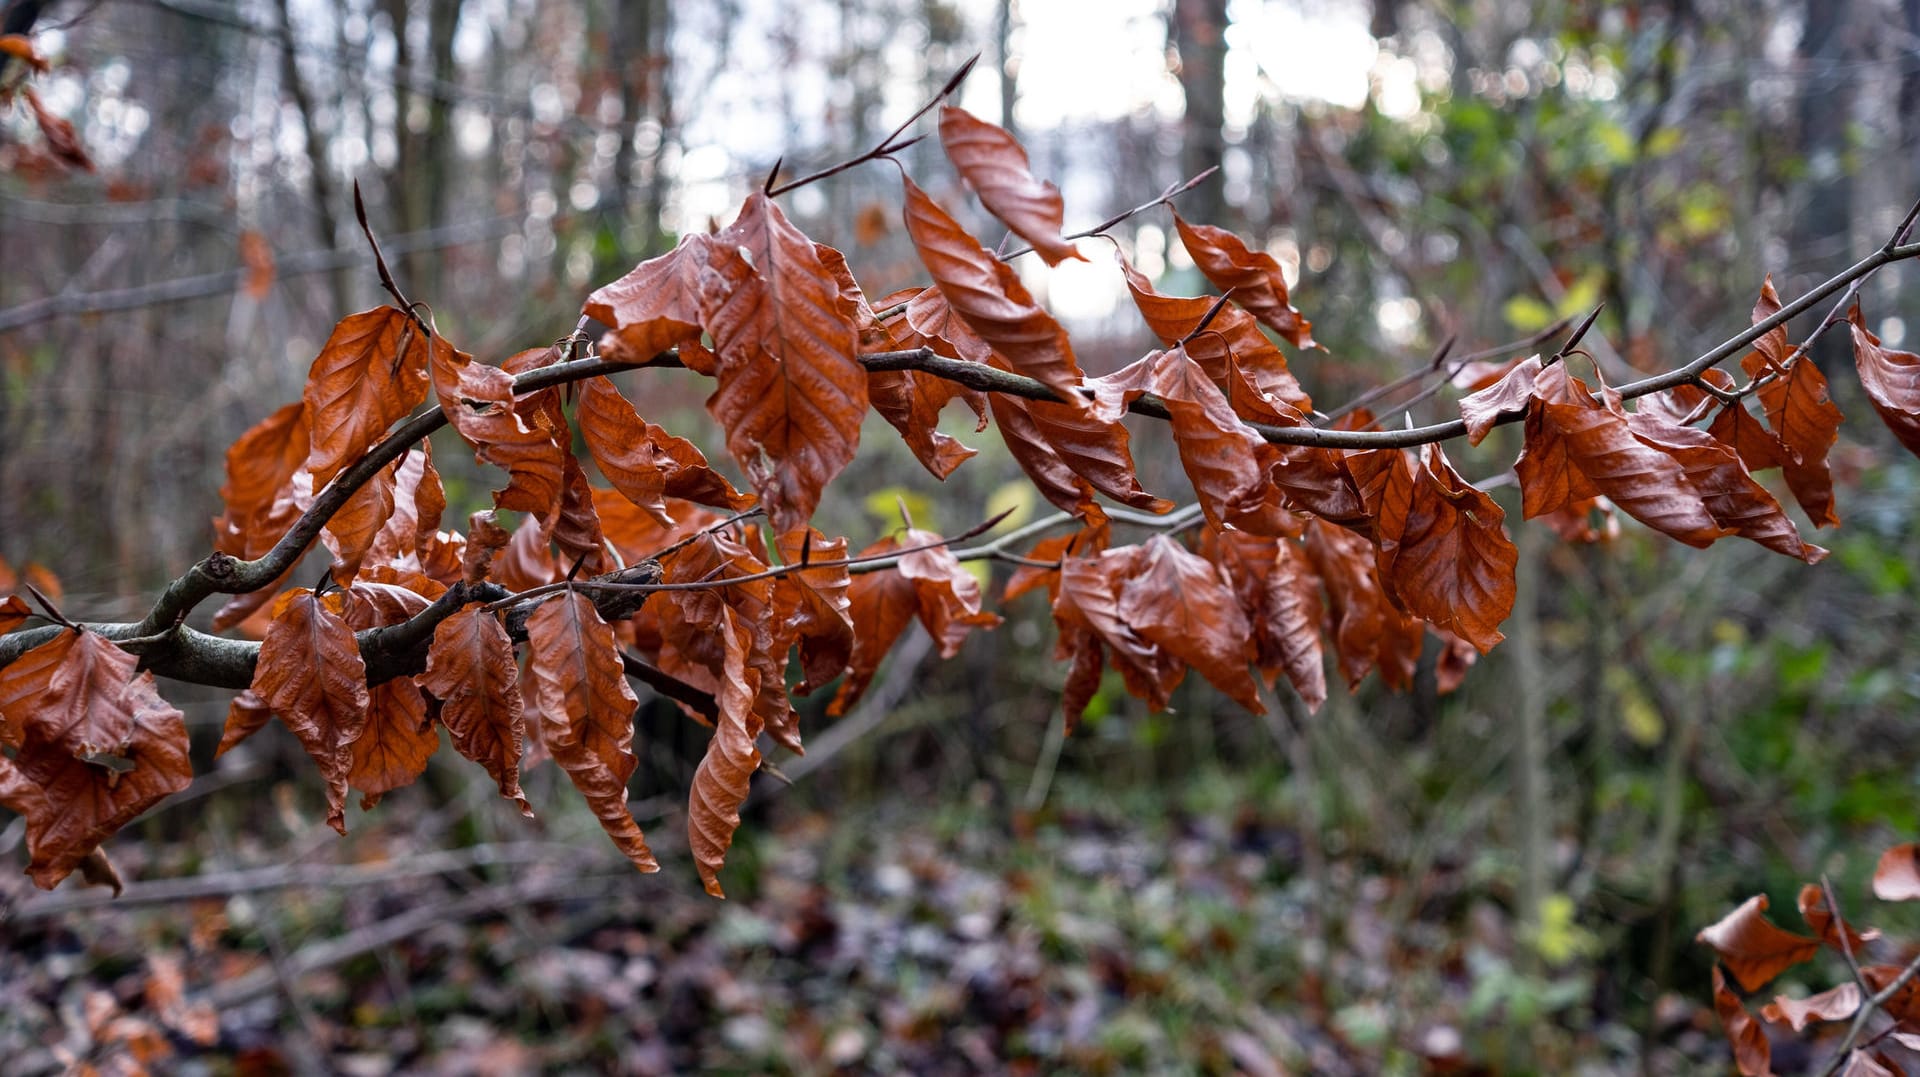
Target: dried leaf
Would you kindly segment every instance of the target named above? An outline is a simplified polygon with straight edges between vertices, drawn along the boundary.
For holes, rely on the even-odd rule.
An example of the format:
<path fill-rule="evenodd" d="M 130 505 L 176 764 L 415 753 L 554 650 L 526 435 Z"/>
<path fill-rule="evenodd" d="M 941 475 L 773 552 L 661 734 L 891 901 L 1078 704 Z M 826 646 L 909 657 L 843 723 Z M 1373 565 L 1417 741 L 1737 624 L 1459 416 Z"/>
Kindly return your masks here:
<path fill-rule="evenodd" d="M 300 472 L 310 452 L 306 405 L 300 401 L 283 406 L 241 435 L 226 452 L 226 482 L 219 492 L 225 504 L 225 514 L 214 521 L 217 549 L 241 559 L 256 559 L 272 547 L 297 518 L 299 512 L 275 511 L 276 503 L 291 500 L 295 475 Z"/>
<path fill-rule="evenodd" d="M 424 771 L 440 742 L 428 713 L 426 699 L 412 678 L 401 677 L 371 687 L 365 731 L 352 744 L 349 784 L 363 793 L 361 809 L 370 810 L 386 793 L 413 783 Z"/>
<path fill-rule="evenodd" d="M 1881 937 L 1879 930 L 1856 931 L 1849 925 L 1836 925 L 1836 920 L 1827 906 L 1824 888 L 1820 885 L 1810 883 L 1802 886 L 1797 902 L 1802 918 L 1825 945 L 1837 951 L 1843 950 L 1839 927 L 1844 927 L 1846 935 L 1846 946 L 1851 948 L 1857 956 L 1866 944 Z"/>
<path fill-rule="evenodd" d="M 1236 599 L 1213 565 L 1190 552 L 1162 533 L 1146 542 L 1138 572 L 1119 581 L 1118 613 L 1134 632 L 1198 672 L 1220 690 L 1255 714 L 1265 711 L 1249 669 L 1254 658 L 1250 629 Z"/>
<path fill-rule="evenodd" d="M 778 531 L 805 525 L 825 487 L 853 458 L 867 406 L 865 371 L 855 357 L 856 330 L 839 303 L 839 287 L 810 242 L 762 192 L 754 194 L 729 229 L 716 238 L 701 284 L 704 321 L 715 342 L 719 384 L 706 406 L 726 432 L 728 448 L 752 482 Z"/>
<path fill-rule="evenodd" d="M 233 747 L 250 737 L 266 726 L 272 716 L 271 708 L 251 689 L 240 692 L 231 702 L 215 757 L 216 761 Z"/>
<path fill-rule="evenodd" d="M 740 822 L 739 807 L 748 794 L 752 776 L 762 763 L 756 742 L 764 725 L 753 706 L 760 690 L 759 673 L 749 666 L 750 633 L 731 610 L 724 610 L 718 627 L 725 651 L 718 701 L 718 717 L 711 740 L 690 784 L 688 825 L 690 845 L 706 892 L 717 898 L 725 898 L 717 877 Z"/>
<path fill-rule="evenodd" d="M 1421 622 L 1396 610 L 1384 592 L 1377 570 L 1375 549 L 1365 538 L 1320 519 L 1314 519 L 1306 527 L 1304 547 L 1315 573 L 1325 585 L 1332 636 L 1342 673 L 1351 689 L 1376 667 L 1389 690 L 1401 691 L 1410 688 L 1425 639 Z"/>
<path fill-rule="evenodd" d="M 1059 188 L 1032 176 L 1027 154 L 1011 134 L 999 126 L 982 120 L 958 108 L 947 106 L 940 109 L 939 134 L 947 155 L 988 210 L 1034 247 L 1050 267 L 1066 259 L 1085 260 L 1061 234 L 1064 211 Z"/>
<path fill-rule="evenodd" d="M 633 716 L 639 702 L 627 685 L 613 632 L 584 595 L 570 590 L 543 602 L 527 619 L 530 665 L 542 727 L 542 741 L 587 801 L 614 844 L 642 872 L 658 871 L 658 865 L 627 805 L 627 782 L 638 762 L 632 752 Z"/>
<path fill-rule="evenodd" d="M 312 444 L 306 467 L 313 473 L 315 491 L 321 490 L 341 470 L 353 463 L 426 398 L 428 345 L 410 315 L 388 305 L 345 317 L 336 326 L 311 367 L 303 396 Z"/>
<path fill-rule="evenodd" d="M 11 632 L 33 615 L 32 609 L 23 599 L 16 595 L 9 595 L 0 600 L 0 636 Z"/>
<path fill-rule="evenodd" d="M 1827 454 L 1836 440 L 1842 416 L 1829 397 L 1827 379 L 1805 354 L 1777 377 L 1757 390 L 1770 426 L 1789 453 L 1782 469 L 1790 490 L 1816 527 L 1838 526 Z M 1784 327 L 1776 327 L 1755 343 L 1758 350 L 1742 359 L 1743 368 L 1751 378 L 1780 371 L 1790 354 Z M 1782 309 L 1769 277 L 1752 312 L 1755 324 Z"/>
<path fill-rule="evenodd" d="M 1802 999 L 1796 999 L 1781 995 L 1761 1009 L 1761 1017 L 1768 1022 L 1788 1025 L 1795 1033 L 1801 1032 L 1811 1023 L 1843 1020 L 1851 1017 L 1859 1008 L 1861 1001 L 1858 985 L 1850 982 Z"/>
<path fill-rule="evenodd" d="M 1265 336 L 1254 316 L 1234 306 L 1218 307 L 1217 298 L 1168 296 L 1155 290 L 1150 282 L 1116 250 L 1115 254 L 1138 310 L 1156 336 L 1169 347 L 1182 344 L 1227 396 L 1243 419 L 1270 421 L 1253 409 L 1229 380 L 1228 363 L 1237 368 L 1243 386 L 1263 399 L 1278 400 L 1301 412 L 1312 410 L 1311 400 L 1290 371 L 1284 353 Z M 1204 322 L 1206 331 L 1194 336 Z"/>
<path fill-rule="evenodd" d="M 1467 483 L 1454 471 L 1438 444 L 1427 445 L 1412 486 L 1409 504 L 1395 538 L 1396 548 L 1389 567 L 1381 566 L 1382 580 L 1411 613 L 1472 643 L 1483 655 L 1505 636 L 1497 628 L 1512 611 L 1516 593 L 1514 576 L 1519 553 L 1503 529 L 1504 511 L 1487 495 Z"/>
<path fill-rule="evenodd" d="M 907 228 L 922 261 L 953 312 L 992 348 L 993 357 L 1009 370 L 1039 380 L 1074 407 L 1080 407 L 1076 390 L 1083 376 L 1064 329 L 1038 305 L 1010 267 L 995 258 L 915 184 L 903 177 L 906 192 L 905 215 Z"/>
<path fill-rule="evenodd" d="M 354 743 L 366 730 L 369 702 L 364 663 L 351 628 L 343 617 L 345 596 L 338 591 L 322 597 L 303 587 L 283 593 L 274 603 L 271 624 L 262 642 L 251 689 L 290 729 L 316 763 L 327 788 L 329 826 L 345 834 L 345 804 Z"/>
<path fill-rule="evenodd" d="M 1763 893 L 1749 899 L 1721 920 L 1699 932 L 1695 939 L 1713 948 L 1726 968 L 1745 991 L 1757 991 L 1782 971 L 1813 956 L 1819 950 L 1820 940 L 1789 932 L 1775 925 L 1764 916 L 1769 900 Z"/>
<path fill-rule="evenodd" d="M 1889 848 L 1880 856 L 1873 878 L 1873 892 L 1878 899 L 1889 901 L 1906 901 L 1920 899 L 1920 844 L 1904 843 Z"/>
<path fill-rule="evenodd" d="M 1311 711 L 1317 711 L 1326 699 L 1325 663 L 1320 627 L 1323 614 L 1318 582 L 1301 547 L 1291 540 L 1236 532 L 1211 534 L 1209 556 L 1230 584 L 1250 627 L 1255 647 L 1255 663 L 1269 683 L 1282 671 Z"/>
<path fill-rule="evenodd" d="M 1208 281 L 1224 292 L 1231 290 L 1231 300 L 1299 349 L 1317 347 L 1311 335 L 1311 324 L 1291 306 L 1283 272 L 1277 261 L 1265 253 L 1251 250 L 1233 233 L 1213 226 L 1191 224 L 1175 213 L 1175 225 L 1185 248 Z"/>
<path fill-rule="evenodd" d="M 462 756 L 484 766 L 504 798 L 517 802 L 523 815 L 533 815 L 519 784 L 519 764 L 524 748 L 525 724 L 513 644 L 497 616 L 480 603 L 470 603 L 436 626 L 425 669 L 417 683 L 441 701 L 440 720 L 447 728 L 455 748 Z"/>
<path fill-rule="evenodd" d="M 713 239 L 702 232 L 688 232 L 671 252 L 641 263 L 625 275 L 591 293 L 582 312 L 613 328 L 600 341 L 600 353 L 607 358 L 624 362 L 643 363 L 674 346 L 699 339 L 701 331 L 700 277 L 707 264 Z"/>
<path fill-rule="evenodd" d="M 1129 506 L 1154 513 L 1169 511 L 1172 503 L 1148 493 L 1140 486 L 1130 451 L 1130 436 L 1122 423 L 1096 415 L 1093 408 L 1078 408 L 1056 403 L 1026 400 L 997 394 L 990 398 L 990 407 L 1009 450 L 1045 498 L 1062 509 L 1079 514 L 1095 490 Z"/>
<path fill-rule="evenodd" d="M 1753 479 L 1732 447 L 1696 428 L 1672 424 L 1651 413 L 1637 413 L 1629 417 L 1629 425 L 1638 440 L 1669 455 L 1681 465 L 1685 480 L 1701 499 L 1710 516 L 1721 527 L 1776 552 L 1814 564 L 1825 558 L 1828 550 L 1802 542 L 1796 527 L 1770 492 Z"/>
<path fill-rule="evenodd" d="M 1135 546 L 1103 551 L 1098 556 L 1067 558 L 1063 563 L 1052 613 L 1061 634 L 1055 657 L 1072 659 L 1073 665 L 1062 701 L 1068 731 L 1075 727 L 1096 684 L 1102 650 L 1120 674 L 1128 691 L 1154 711 L 1166 711 L 1172 692 L 1185 675 L 1186 665 L 1135 629 L 1119 609 L 1124 583 L 1143 569 L 1145 549 Z"/>
<path fill-rule="evenodd" d="M 933 546 L 943 540 L 933 532 L 909 528 L 899 538 L 885 537 L 860 552 L 862 559 L 920 546 L 934 547 L 903 554 L 897 566 L 854 576 L 848 590 L 849 614 L 856 634 L 847 677 L 829 708 L 829 715 L 844 714 L 865 692 L 881 662 L 912 618 L 917 615 L 945 658 L 955 657 L 966 636 L 975 628 L 993 628 L 1002 622 L 997 615 L 980 610 L 980 586 L 945 546 Z"/>
<path fill-rule="evenodd" d="M 1713 972 L 1714 1004 L 1733 1052 L 1736 1065 L 1743 1077 L 1772 1077 L 1770 1044 L 1761 1025 L 1753 1019 L 1738 996 L 1727 985 L 1720 968 L 1716 966 Z"/>
<path fill-rule="evenodd" d="M 1877 413 L 1908 451 L 1920 457 L 1920 354 L 1882 347 L 1879 337 L 1866 327 L 1860 308 L 1857 302 L 1848 314 L 1857 373 Z"/>
<path fill-rule="evenodd" d="M 394 513 L 399 461 L 394 461 L 381 469 L 355 491 L 327 523 L 322 531 L 322 541 L 334 556 L 333 577 L 343 588 L 354 579 L 374 542 Z"/>
<path fill-rule="evenodd" d="M 1535 378 L 1535 400 L 1527 414 L 1525 447 L 1515 467 L 1522 489 L 1524 516 L 1532 518 L 1600 494 L 1640 521 L 1688 545 L 1702 548 L 1732 532 L 1720 526 L 1688 479 L 1685 467 L 1670 454 L 1636 437 L 1626 415 L 1594 397 L 1584 384 L 1566 374 L 1565 364 L 1555 364 Z"/>
<path fill-rule="evenodd" d="M 845 564 L 829 567 L 806 567 L 774 579 L 771 594 L 773 618 L 772 647 L 780 653 L 797 644 L 800 649 L 803 678 L 793 691 L 799 695 L 809 694 L 841 674 L 850 662 L 855 639 L 850 610 L 849 588 L 852 580 Z M 814 566 L 846 559 L 848 548 L 847 538 L 826 539 L 820 532 L 810 529 L 782 534 L 776 542 L 781 558 L 788 565 L 798 565 L 804 560 Z"/>
<path fill-rule="evenodd" d="M 1467 427 L 1469 444 L 1477 446 L 1503 416 L 1524 414 L 1534 397 L 1534 382 L 1542 370 L 1540 357 L 1536 354 L 1513 366 L 1497 380 L 1459 400 L 1459 410 Z"/>
<path fill-rule="evenodd" d="M 601 472 L 618 491 L 665 525 L 673 524 L 664 500 L 669 496 L 738 511 L 750 506 L 754 499 L 737 491 L 723 476 L 712 470 L 694 444 L 640 418 L 635 410 L 607 377 L 594 377 L 581 383 L 577 414 L 582 436 Z"/>
<path fill-rule="evenodd" d="M 93 163 L 71 122 L 55 115 L 46 109 L 32 86 L 24 86 L 21 90 L 52 156 L 64 164 L 88 172 L 94 171 Z"/>
<path fill-rule="evenodd" d="M 94 632 L 64 632 L 0 670 L 0 711 L 17 754 L 0 762 L 0 803 L 25 816 L 30 875 L 38 886 L 50 890 L 97 851 L 101 843 L 162 799 L 189 786 L 192 776 L 184 716 L 158 695 L 151 672 L 136 672 L 137 659 Z"/>
<path fill-rule="evenodd" d="M 564 447 L 555 440 L 552 432 L 525 420 L 515 408 L 514 376 L 503 368 L 476 363 L 439 337 L 431 348 L 434 389 L 450 425 L 475 449 L 477 459 L 509 471 L 510 484 L 493 495 L 496 508 L 525 512 L 546 520 L 556 511 L 562 491 Z"/>

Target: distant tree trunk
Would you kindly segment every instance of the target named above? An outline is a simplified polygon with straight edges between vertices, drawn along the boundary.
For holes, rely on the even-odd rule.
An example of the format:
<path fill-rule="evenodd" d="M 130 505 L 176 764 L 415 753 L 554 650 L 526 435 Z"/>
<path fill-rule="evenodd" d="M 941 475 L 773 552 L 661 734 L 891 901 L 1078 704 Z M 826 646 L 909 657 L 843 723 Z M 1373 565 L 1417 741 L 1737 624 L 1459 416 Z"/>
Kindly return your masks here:
<path fill-rule="evenodd" d="M 1804 0 L 1804 30 L 1797 54 L 1801 79 L 1798 113 L 1800 152 L 1807 166 L 1802 209 L 1795 215 L 1791 248 L 1808 260 L 1808 268 L 1823 274 L 1848 259 L 1853 186 L 1845 158 L 1856 81 L 1839 73 L 1854 50 L 1846 32 L 1852 20 L 1853 0 Z M 1843 334 L 1827 334 L 1812 353 L 1823 366 L 1841 359 L 1847 347 Z"/>
<path fill-rule="evenodd" d="M 337 213 L 340 205 L 340 195 L 334 184 L 327 137 L 318 125 L 315 104 L 298 69 L 297 48 L 287 0 L 278 0 L 276 6 L 283 78 L 287 93 L 293 98 L 300 116 L 310 170 L 315 214 L 322 247 L 330 248 L 339 242 Z M 351 283 L 343 267 L 329 273 L 333 309 L 342 312 L 351 309 Z"/>
<path fill-rule="evenodd" d="M 1000 95 L 1000 125 L 1011 133 L 1016 133 L 1014 111 L 1017 94 L 1017 79 L 1011 59 L 1011 37 L 1014 24 L 1013 0 L 998 0 L 996 7 L 995 40 L 995 53 Z"/>
<path fill-rule="evenodd" d="M 1174 0 L 1169 39 L 1179 59 L 1179 75 L 1185 102 L 1182 136 L 1181 173 L 1185 177 L 1222 164 L 1224 153 L 1224 71 L 1227 48 L 1224 33 L 1228 24 L 1226 0 Z M 1230 227 L 1223 183 L 1217 176 L 1183 197 L 1183 208 L 1198 221 Z"/>

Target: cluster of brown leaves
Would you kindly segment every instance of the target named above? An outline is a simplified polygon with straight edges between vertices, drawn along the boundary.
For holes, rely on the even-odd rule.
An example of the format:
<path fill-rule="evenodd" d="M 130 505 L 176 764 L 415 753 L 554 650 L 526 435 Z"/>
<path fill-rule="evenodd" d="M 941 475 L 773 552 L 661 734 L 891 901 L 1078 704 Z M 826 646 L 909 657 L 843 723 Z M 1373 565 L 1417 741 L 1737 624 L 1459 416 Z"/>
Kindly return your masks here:
<path fill-rule="evenodd" d="M 1920 1051 L 1920 984 L 1913 981 L 1920 957 L 1911 958 L 1907 965 L 1868 963 L 1868 950 L 1884 940 L 1877 929 L 1857 930 L 1843 920 L 1829 901 L 1832 891 L 1828 885 L 1808 883 L 1798 893 L 1799 912 L 1813 934 L 1804 935 L 1781 928 L 1766 918 L 1767 896 L 1754 895 L 1721 920 L 1697 933 L 1697 940 L 1711 947 L 1719 959 L 1713 973 L 1714 1000 L 1740 1073 L 1749 1077 L 1772 1077 L 1770 1031 L 1802 1033 L 1816 1023 L 1855 1022 L 1841 1049 L 1847 1052 L 1841 1073 L 1849 1077 L 1888 1077 L 1913 1071 L 1900 1062 L 1904 1052 Z M 1755 1016 L 1742 1001 L 1788 969 L 1811 959 L 1824 948 L 1843 955 L 1853 976 L 1849 981 L 1802 999 L 1779 994 Z M 1872 879 L 1873 895 L 1884 901 L 1920 900 L 1920 845 L 1901 844 L 1884 851 Z M 1864 1042 L 1858 1034 L 1875 1009 L 1888 1021 Z"/>
<path fill-rule="evenodd" d="M 1162 349 L 1105 378 L 1085 375 L 1066 333 L 1013 272 L 920 187 L 903 177 L 905 227 L 933 283 L 870 304 L 839 251 L 810 240 L 760 191 L 725 230 L 695 235 L 592 294 L 584 311 L 607 325 L 601 356 L 640 365 L 667 353 L 716 382 L 706 406 L 754 493 L 741 493 L 688 442 L 645 420 L 608 377 L 585 377 L 570 410 L 559 385 L 520 393 L 515 380 L 566 359 L 560 346 L 526 350 L 493 367 L 457 350 L 412 311 L 386 306 L 343 318 L 312 364 L 304 394 L 245 433 L 229 451 L 216 549 L 249 562 L 307 537 L 295 527 L 321 502 L 344 495 L 319 536 L 333 562 L 321 589 L 274 585 L 232 598 L 213 621 L 262 638 L 251 687 L 234 702 L 221 751 L 278 717 L 310 753 L 326 784 L 330 824 L 344 830 L 350 789 L 368 805 L 419 776 L 440 744 L 439 729 L 524 809 L 519 771 L 549 757 L 568 774 L 617 846 L 643 871 L 657 864 L 625 801 L 634 762 L 630 671 L 666 676 L 691 689 L 681 705 L 715 732 L 689 792 L 689 835 L 702 878 L 713 894 L 766 736 L 795 753 L 803 746 L 792 700 L 843 678 L 830 711 L 852 705 L 908 623 L 917 617 L 946 656 L 998 620 L 941 536 L 909 527 L 848 559 L 849 541 L 811 528 L 823 491 L 853 460 L 866 411 L 878 410 L 932 475 L 943 479 L 975 452 L 936 427 L 944 406 L 957 399 L 999 434 L 1040 495 L 1081 520 L 1077 533 L 1042 540 L 1005 595 L 1046 588 L 1068 672 L 1062 703 L 1071 725 L 1113 667 L 1133 696 L 1164 709 L 1189 668 L 1251 710 L 1282 673 L 1310 707 L 1324 701 L 1327 646 L 1350 686 L 1377 669 L 1389 687 L 1408 688 L 1431 633 L 1443 692 L 1498 641 L 1515 599 L 1516 553 L 1498 503 L 1459 474 L 1440 447 L 1351 451 L 1270 442 L 1263 430 L 1310 427 L 1313 405 L 1269 331 L 1298 349 L 1316 346 L 1276 261 L 1223 230 L 1175 218 L 1180 240 L 1206 278 L 1234 301 L 1164 295 L 1122 258 L 1118 268 Z M 1837 523 L 1825 457 L 1839 420 L 1817 368 L 1789 349 L 1783 329 L 1763 337 L 1745 363 L 1767 424 L 1733 401 L 1698 430 L 1715 399 L 1692 387 L 1626 409 L 1619 395 L 1536 356 L 1514 364 L 1459 404 L 1475 444 L 1501 419 L 1525 415 L 1525 446 L 1517 465 L 1524 510 L 1575 541 L 1599 537 L 1591 514 L 1618 509 L 1691 546 L 1734 534 L 1810 563 L 1821 558 L 1750 472 L 1774 466 L 1818 525 Z M 35 879 L 56 883 L 124 822 L 189 780 L 181 722 L 127 653 L 92 633 L 66 632 L 0 672 L 5 797 L 28 817 Z M 1025 153 L 1003 129 L 946 107 L 940 137 L 967 186 L 1050 264 L 1080 255 L 1063 235 L 1059 192 L 1030 174 Z M 1141 487 L 1122 416 L 1145 396 L 1163 410 L 1206 527 L 1191 544 L 1165 534 L 1117 547 L 1098 497 L 1159 514 L 1173 505 Z M 479 459 L 508 477 L 464 533 L 441 527 L 448 503 L 427 444 L 370 456 L 431 395 Z M 1883 349 L 1854 312 L 1860 371 L 1876 406 L 1910 447 L 1920 442 L 1920 357 Z M 918 350 L 982 368 L 976 385 L 1014 374 L 1046 386 L 1054 400 L 979 391 L 919 369 L 868 369 L 861 354 Z M 411 630 L 423 641 L 410 672 L 368 679 L 383 639 Z M 664 588 L 623 596 L 593 578 L 651 566 Z M 0 630 L 16 628 L 29 607 L 8 598 Z M 758 505 L 769 529 L 722 517 Z M 1754 318 L 1780 309 L 1769 283 Z M 607 484 L 593 486 L 575 436 Z M 510 533 L 493 512 L 524 514 Z"/>

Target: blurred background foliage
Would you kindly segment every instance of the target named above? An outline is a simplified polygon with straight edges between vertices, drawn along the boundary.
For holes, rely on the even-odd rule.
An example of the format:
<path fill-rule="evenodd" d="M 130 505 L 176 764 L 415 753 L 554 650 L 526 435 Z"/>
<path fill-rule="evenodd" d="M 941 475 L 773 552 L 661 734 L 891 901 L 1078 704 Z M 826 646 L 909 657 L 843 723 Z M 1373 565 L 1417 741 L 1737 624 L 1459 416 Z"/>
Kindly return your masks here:
<path fill-rule="evenodd" d="M 1575 548 L 1524 525 L 1522 607 L 1458 693 L 1395 696 L 1368 681 L 1310 717 L 1289 698 L 1251 716 L 1196 685 L 1155 716 L 1109 683 L 1074 737 L 1062 738 L 1044 601 L 1015 600 L 1005 626 L 941 664 L 912 631 L 866 705 L 834 724 L 803 702 L 814 750 L 756 788 L 720 907 L 706 901 L 683 854 L 646 880 L 607 863 L 587 815 L 555 807 L 530 827 L 491 801 L 479 775 L 443 765 L 333 841 L 290 809 L 319 795 L 290 736 L 268 736 L 211 765 L 225 698 L 175 686 L 208 777 L 113 844 L 144 901 L 106 910 L 91 894 L 35 895 L 16 870 L 0 875 L 0 1046 L 31 1071 L 122 1051 L 95 1013 L 145 1012 L 158 959 L 183 961 L 188 991 L 220 1008 L 213 1058 L 303 1069 L 956 1072 L 1724 1072 L 1697 930 L 1755 891 L 1786 898 L 1824 871 L 1859 916 L 1878 849 L 1919 829 L 1920 750 L 1903 748 L 1920 696 L 1913 555 L 1920 477 L 1841 375 L 1840 515 L 1830 560 L 1812 570 L 1743 543 L 1694 552 L 1629 524 L 1615 541 Z M 594 0 L 130 0 L 51 5 L 35 38 L 57 67 L 37 82 L 48 106 L 74 120 L 98 170 L 76 175 L 47 158 L 20 107 L 0 120 L 0 556 L 54 568 L 75 617 L 124 618 L 207 548 L 225 446 L 299 387 L 332 322 L 381 299 L 349 209 L 356 181 L 405 283 L 452 340 L 490 362 L 569 332 L 585 292 L 730 212 L 775 163 L 809 169 L 871 143 L 976 51 L 985 54 L 960 103 L 1012 129 L 1067 196 L 1069 229 L 1108 217 L 1209 166 L 1220 176 L 1181 200 L 1183 214 L 1240 230 L 1289 266 L 1323 351 L 1295 356 L 1296 371 L 1324 409 L 1423 362 L 1446 340 L 1469 352 L 1606 304 L 1590 345 L 1610 378 L 1677 365 L 1742 328 L 1764 274 L 1791 297 L 1878 245 L 1920 191 L 1920 0 L 1693 0 L 1511 4 L 1487 0 L 1024 0 Z M 896 502 L 949 533 L 1030 497 L 995 435 L 952 428 L 983 454 L 939 485 L 876 423 L 820 523 L 860 545 L 895 526 Z M 898 221 L 898 179 L 882 165 L 798 192 L 787 209 L 813 237 L 841 248 L 872 296 L 923 280 Z M 1084 266 L 1021 267 L 1098 374 L 1152 346 L 1099 239 Z M 705 733 L 659 702 L 645 707 L 636 804 L 667 835 Z M 654 370 L 621 377 L 646 417 L 710 446 L 699 378 Z M 1204 290 L 1159 210 L 1117 228 L 1113 242 L 1172 294 Z M 1901 346 L 1913 270 L 1893 265 L 1863 291 L 1869 324 Z M 436 445 L 455 519 L 484 504 L 488 480 L 452 440 Z M 914 147 L 906 167 L 950 206 L 971 209 L 936 147 Z M 1454 460 L 1476 480 L 1506 469 L 1519 445 L 1511 428 Z M 1156 430 L 1134 442 L 1149 489 L 1183 489 Z M 1824 365 L 1850 363 L 1837 333 L 1816 353 Z M 23 860 L 18 822 L 0 830 L 5 857 Z M 142 889 L 199 874 L 200 890 Z"/>

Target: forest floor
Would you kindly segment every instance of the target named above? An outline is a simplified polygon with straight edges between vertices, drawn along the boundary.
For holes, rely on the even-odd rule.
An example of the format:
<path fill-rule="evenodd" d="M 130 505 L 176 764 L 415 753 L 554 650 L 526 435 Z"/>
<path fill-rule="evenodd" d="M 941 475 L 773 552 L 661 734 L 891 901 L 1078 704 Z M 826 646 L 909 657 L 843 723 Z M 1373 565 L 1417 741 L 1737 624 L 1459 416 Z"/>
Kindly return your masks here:
<path fill-rule="evenodd" d="M 1654 1073 L 1726 1072 L 1726 1050 L 1704 989 L 1670 993 L 1632 1022 L 1573 925 L 1547 945 L 1517 939 L 1499 871 L 1438 856 L 1419 879 L 1400 878 L 1357 851 L 1305 840 L 1278 781 L 1209 773 L 1178 795 L 1143 790 L 1132 798 L 1063 774 L 1040 814 L 991 812 L 978 797 L 943 804 L 903 795 L 830 816 L 787 797 L 745 827 L 724 875 L 730 901 L 701 894 L 673 815 L 649 825 L 666 870 L 641 877 L 606 850 L 585 812 L 531 824 L 464 791 L 449 808 L 403 790 L 337 840 L 291 809 L 289 787 L 242 784 L 204 800 L 199 834 L 165 834 L 179 807 L 116 841 L 112 852 L 131 885 L 117 902 L 105 890 L 34 891 L 19 870 L 18 830 L 0 832 L 8 867 L 0 884 L 0 1054 L 5 1072 L 454 1074 L 581 1073 L 1637 1073 L 1646 1050 Z"/>

